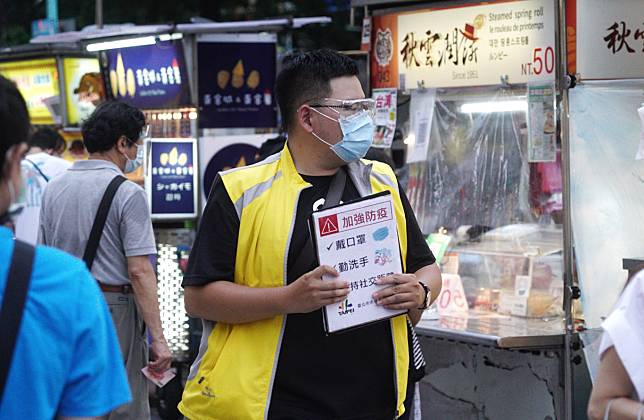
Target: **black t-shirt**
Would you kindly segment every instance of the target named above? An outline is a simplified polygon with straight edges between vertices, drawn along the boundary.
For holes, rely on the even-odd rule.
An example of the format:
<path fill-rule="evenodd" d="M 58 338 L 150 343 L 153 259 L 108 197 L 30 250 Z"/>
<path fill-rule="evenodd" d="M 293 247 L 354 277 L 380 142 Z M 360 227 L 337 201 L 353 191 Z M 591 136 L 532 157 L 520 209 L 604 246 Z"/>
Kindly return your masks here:
<path fill-rule="evenodd" d="M 286 322 L 273 389 L 268 418 L 277 420 L 296 419 L 392 419 L 395 413 L 395 386 L 393 349 L 390 325 L 386 320 L 342 333 L 327 336 L 323 330 L 322 309 L 310 313 L 287 315 Z M 184 277 L 183 286 L 199 286 L 218 280 L 233 281 L 239 226 L 238 216 L 222 182 L 218 180 L 211 191 L 189 261 L 187 273 Z M 305 272 L 294 272 L 293 265 L 300 251 L 308 239 L 308 217 L 323 204 L 332 176 L 302 176 L 312 187 L 302 191 L 298 204 L 294 229 L 287 261 L 287 282 L 292 283 Z M 408 252 L 406 260 L 408 272 L 412 273 L 436 261 L 425 241 L 406 197 L 401 189 L 401 197 L 407 222 Z M 359 194 L 349 177 L 342 197 L 344 202 L 359 198 Z M 311 261 L 308 272 L 316 267 L 315 261 Z"/>

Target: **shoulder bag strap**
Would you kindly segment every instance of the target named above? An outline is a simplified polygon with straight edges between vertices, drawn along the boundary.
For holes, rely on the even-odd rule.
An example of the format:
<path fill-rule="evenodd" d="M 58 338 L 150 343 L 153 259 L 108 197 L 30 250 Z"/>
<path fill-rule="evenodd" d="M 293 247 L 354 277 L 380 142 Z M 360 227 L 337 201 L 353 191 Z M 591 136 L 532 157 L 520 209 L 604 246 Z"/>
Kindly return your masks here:
<path fill-rule="evenodd" d="M 345 188 L 347 175 L 345 167 L 341 167 L 333 177 L 322 208 L 324 209 L 335 206 L 340 203 Z M 293 272 L 298 273 L 304 273 L 308 272 L 313 262 L 317 260 L 314 251 L 311 235 L 310 232 L 307 236 L 307 240 L 300 252 L 292 268 Z"/>
<path fill-rule="evenodd" d="M 42 171 L 38 165 L 34 162 L 27 158 L 24 159 L 24 160 L 30 163 L 43 178 L 47 183 L 50 181 L 49 177 L 46 176 Z"/>
<path fill-rule="evenodd" d="M 90 271 L 94 261 L 110 208 L 116 193 L 119 188 L 126 179 L 125 177 L 119 175 L 112 179 L 112 180 L 106 189 L 98 208 L 85 250 L 83 256 L 83 260 Z"/>
<path fill-rule="evenodd" d="M 16 239 L 11 264 L 9 270 L 0 310 L 0 323 L 2 330 L 0 337 L 0 402 L 1 402 L 11 363 L 12 358 L 22 319 L 25 302 L 31 279 L 32 267 L 36 248 Z"/>

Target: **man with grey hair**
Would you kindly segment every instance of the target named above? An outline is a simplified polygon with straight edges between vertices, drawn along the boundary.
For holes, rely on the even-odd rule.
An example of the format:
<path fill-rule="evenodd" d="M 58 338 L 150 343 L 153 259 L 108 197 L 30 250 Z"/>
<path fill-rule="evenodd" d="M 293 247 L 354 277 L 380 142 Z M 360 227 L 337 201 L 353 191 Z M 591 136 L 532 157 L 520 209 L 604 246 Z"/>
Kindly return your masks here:
<path fill-rule="evenodd" d="M 119 102 L 106 102 L 98 107 L 81 127 L 85 146 L 90 154 L 89 160 L 76 162 L 68 171 L 50 182 L 43 195 L 39 233 L 39 241 L 83 258 L 97 280 L 109 306 L 117 330 L 134 402 L 111 413 L 110 419 L 150 419 L 147 382 L 141 371 L 148 362 L 145 326 L 149 328 L 153 361 L 148 365 L 151 372 L 161 374 L 170 367 L 171 355 L 162 330 L 158 303 L 156 277 L 149 256 L 157 253 L 150 215 L 144 190 L 134 183 L 124 179 L 123 174 L 134 171 L 142 163 L 145 120 L 140 110 Z"/>

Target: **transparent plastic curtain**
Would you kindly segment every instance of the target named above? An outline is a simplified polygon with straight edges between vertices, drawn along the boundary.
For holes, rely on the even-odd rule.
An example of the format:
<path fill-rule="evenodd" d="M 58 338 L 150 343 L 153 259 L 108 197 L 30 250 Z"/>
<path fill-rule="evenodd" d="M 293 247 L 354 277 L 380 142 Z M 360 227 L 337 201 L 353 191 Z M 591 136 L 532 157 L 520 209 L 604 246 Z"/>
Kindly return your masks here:
<path fill-rule="evenodd" d="M 425 161 L 410 164 L 407 192 L 422 231 L 427 235 L 443 226 L 453 231 L 462 225 L 479 225 L 493 227 L 522 222 L 534 222 L 534 217 L 530 210 L 529 195 L 529 165 L 525 156 L 527 147 L 526 111 L 516 111 L 481 113 L 465 113 L 461 111 L 462 104 L 500 101 L 525 100 L 526 89 L 489 88 L 485 91 L 469 89 L 451 89 L 437 93 L 434 114 L 430 134 L 428 155 Z"/>
<path fill-rule="evenodd" d="M 582 304 L 587 325 L 591 327 L 598 326 L 602 318 L 609 314 L 624 285 L 627 275 L 623 268 L 622 259 L 632 257 L 639 258 L 644 257 L 644 160 L 634 160 L 639 144 L 641 126 L 637 111 L 644 100 L 644 80 L 639 82 L 620 82 L 586 83 L 570 90 L 571 203 L 573 233 L 578 276 L 582 290 Z"/>

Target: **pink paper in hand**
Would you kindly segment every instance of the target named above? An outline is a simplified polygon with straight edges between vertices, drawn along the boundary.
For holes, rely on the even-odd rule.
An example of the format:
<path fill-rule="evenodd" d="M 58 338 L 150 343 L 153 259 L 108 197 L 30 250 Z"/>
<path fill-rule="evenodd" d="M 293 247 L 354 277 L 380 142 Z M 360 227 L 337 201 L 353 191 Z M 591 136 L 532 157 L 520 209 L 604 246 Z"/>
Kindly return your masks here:
<path fill-rule="evenodd" d="M 176 368 L 171 368 L 159 375 L 160 374 L 153 373 L 149 370 L 148 365 L 141 370 L 144 375 L 152 382 L 159 387 L 163 387 L 171 380 L 176 376 Z"/>

